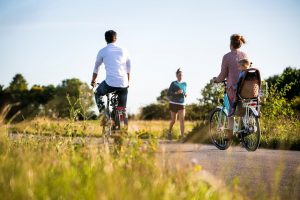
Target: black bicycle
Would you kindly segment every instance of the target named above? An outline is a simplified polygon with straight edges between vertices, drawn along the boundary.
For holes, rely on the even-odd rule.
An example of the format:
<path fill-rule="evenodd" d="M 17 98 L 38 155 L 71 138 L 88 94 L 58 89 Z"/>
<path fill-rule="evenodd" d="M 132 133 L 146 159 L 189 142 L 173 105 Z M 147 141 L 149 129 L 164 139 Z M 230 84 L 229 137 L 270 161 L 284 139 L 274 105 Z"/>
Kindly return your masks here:
<path fill-rule="evenodd" d="M 127 133 L 128 125 L 128 119 L 125 107 L 121 107 L 117 104 L 119 104 L 119 97 L 117 93 L 119 91 L 114 91 L 114 92 L 106 94 L 106 106 L 104 111 L 104 115 L 101 117 L 102 133 L 104 143 L 108 142 L 109 138 L 113 138 L 115 139 L 120 137 L 126 133 Z"/>

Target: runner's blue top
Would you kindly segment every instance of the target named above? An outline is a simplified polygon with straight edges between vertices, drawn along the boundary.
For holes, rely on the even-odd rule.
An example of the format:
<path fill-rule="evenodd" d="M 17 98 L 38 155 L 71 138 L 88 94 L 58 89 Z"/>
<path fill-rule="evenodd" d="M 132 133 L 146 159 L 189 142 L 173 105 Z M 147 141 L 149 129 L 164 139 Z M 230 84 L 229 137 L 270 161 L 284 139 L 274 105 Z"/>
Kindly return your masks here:
<path fill-rule="evenodd" d="M 183 105 L 185 105 L 185 99 L 186 89 L 187 85 L 186 82 L 183 82 L 173 81 L 170 86 L 168 90 L 167 96 L 169 97 L 170 103 L 178 104 Z M 175 94 L 179 89 L 183 90 L 183 93 L 181 94 Z"/>

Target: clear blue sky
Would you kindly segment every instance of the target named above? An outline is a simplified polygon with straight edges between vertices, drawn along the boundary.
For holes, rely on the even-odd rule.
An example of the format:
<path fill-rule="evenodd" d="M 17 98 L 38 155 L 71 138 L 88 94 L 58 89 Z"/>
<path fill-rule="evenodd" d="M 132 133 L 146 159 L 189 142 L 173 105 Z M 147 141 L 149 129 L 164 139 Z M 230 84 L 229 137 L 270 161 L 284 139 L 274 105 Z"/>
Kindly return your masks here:
<path fill-rule="evenodd" d="M 30 86 L 34 84 L 46 85 L 51 84 L 58 85 L 63 79 L 75 77 L 89 83 L 91 79 L 92 72 L 97 52 L 106 45 L 103 34 L 107 29 L 115 29 L 118 34 L 118 44 L 127 48 L 131 54 L 132 62 L 132 80 L 129 92 L 128 106 L 129 112 L 137 112 L 139 107 L 155 101 L 161 90 L 168 87 L 172 80 L 175 80 L 175 71 L 180 66 L 184 71 L 184 77 L 188 85 L 188 103 L 196 102 L 200 95 L 200 91 L 211 78 L 219 73 L 222 56 L 229 51 L 229 36 L 234 33 L 240 33 L 246 38 L 247 44 L 242 48 L 248 55 L 256 67 L 260 69 L 264 78 L 281 73 L 286 66 L 300 67 L 300 0 L 254 0 L 250 1 L 234 0 L 212 0 L 208 1 L 196 0 L 177 0 L 144 1 L 138 0 L 114 1 L 90 0 L 84 1 L 66 0 L 62 1 L 46 0 L 0 0 L 0 84 L 7 86 L 16 73 L 23 73 Z M 104 78 L 104 71 L 102 67 L 100 80 Z"/>

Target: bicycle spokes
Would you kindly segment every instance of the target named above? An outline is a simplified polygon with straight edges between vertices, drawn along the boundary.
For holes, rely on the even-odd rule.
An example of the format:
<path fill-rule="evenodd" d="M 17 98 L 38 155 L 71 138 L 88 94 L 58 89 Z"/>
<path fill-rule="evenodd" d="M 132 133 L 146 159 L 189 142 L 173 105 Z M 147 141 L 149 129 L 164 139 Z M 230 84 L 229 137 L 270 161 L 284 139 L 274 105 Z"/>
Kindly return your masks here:
<path fill-rule="evenodd" d="M 216 147 L 222 150 L 223 150 L 227 149 L 230 145 L 231 141 L 230 142 L 227 138 L 226 132 L 228 125 L 228 119 L 226 114 L 222 109 L 218 108 L 212 112 L 212 113 L 210 117 L 210 134 L 212 142 L 216 145 Z"/>

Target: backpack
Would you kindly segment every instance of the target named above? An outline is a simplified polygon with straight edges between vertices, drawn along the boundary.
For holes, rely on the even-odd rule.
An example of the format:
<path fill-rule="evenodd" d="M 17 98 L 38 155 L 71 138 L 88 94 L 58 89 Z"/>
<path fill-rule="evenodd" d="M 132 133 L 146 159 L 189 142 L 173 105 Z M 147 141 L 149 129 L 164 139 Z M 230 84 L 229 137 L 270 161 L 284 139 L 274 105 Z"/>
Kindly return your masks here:
<path fill-rule="evenodd" d="M 261 85 L 261 79 L 259 70 L 255 68 L 250 68 L 245 71 L 246 72 L 238 88 L 238 96 L 243 99 L 249 99 L 258 98 Z"/>

